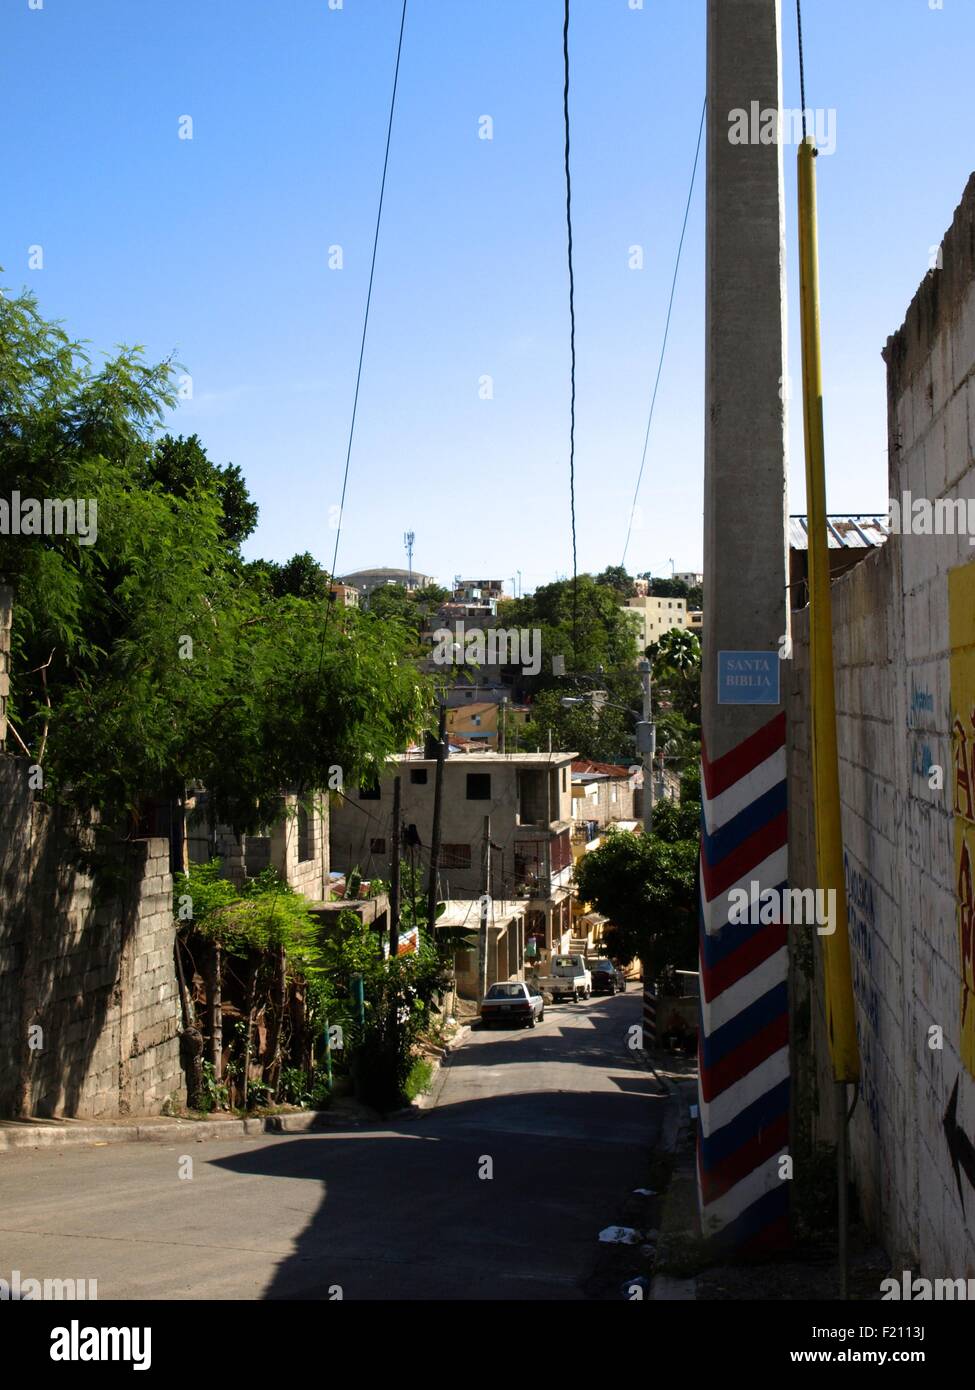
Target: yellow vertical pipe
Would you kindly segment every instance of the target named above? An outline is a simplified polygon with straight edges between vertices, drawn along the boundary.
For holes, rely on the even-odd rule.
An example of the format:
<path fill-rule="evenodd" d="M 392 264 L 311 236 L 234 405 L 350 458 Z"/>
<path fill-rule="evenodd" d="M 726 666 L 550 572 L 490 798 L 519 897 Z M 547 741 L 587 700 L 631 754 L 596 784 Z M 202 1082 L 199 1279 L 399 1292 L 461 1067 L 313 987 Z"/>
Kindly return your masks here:
<path fill-rule="evenodd" d="M 807 491 L 813 784 L 818 887 L 827 892 L 827 902 L 834 905 L 831 934 L 822 934 L 828 1029 L 834 1080 L 838 1082 L 856 1081 L 859 1076 L 859 1054 L 856 1033 L 844 872 L 837 747 L 830 577 L 827 537 L 822 372 L 821 365 L 815 158 L 815 142 L 809 137 L 799 146 L 798 169 L 803 403 Z"/>

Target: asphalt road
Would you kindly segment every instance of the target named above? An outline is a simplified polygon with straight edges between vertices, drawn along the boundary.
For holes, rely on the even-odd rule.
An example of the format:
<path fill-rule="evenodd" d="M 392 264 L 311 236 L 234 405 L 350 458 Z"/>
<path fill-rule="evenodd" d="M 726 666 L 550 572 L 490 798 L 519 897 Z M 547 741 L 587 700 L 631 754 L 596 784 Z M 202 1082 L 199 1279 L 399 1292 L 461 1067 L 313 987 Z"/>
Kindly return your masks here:
<path fill-rule="evenodd" d="M 597 1257 L 597 1231 L 615 1221 L 622 1197 L 645 1180 L 645 1155 L 658 1134 L 667 1101 L 627 1047 L 627 1029 L 640 1021 L 640 993 L 549 1007 L 535 1030 L 475 1030 L 437 1079 L 437 1104 L 421 1117 L 342 1132 L 170 1145 L 154 1142 L 13 1152 L 0 1155 L 0 1277 L 97 1279 L 98 1299 L 329 1299 L 339 1287 L 345 1299 L 579 1299 Z M 192 1160 L 192 1177 L 180 1178 L 186 1156 Z"/>

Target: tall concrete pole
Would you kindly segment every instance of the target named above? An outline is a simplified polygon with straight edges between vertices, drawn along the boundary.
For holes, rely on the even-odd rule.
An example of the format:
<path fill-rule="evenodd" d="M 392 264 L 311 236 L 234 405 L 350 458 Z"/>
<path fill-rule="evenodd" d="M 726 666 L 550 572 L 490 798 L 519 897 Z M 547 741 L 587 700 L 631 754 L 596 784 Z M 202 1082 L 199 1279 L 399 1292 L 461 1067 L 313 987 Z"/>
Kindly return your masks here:
<path fill-rule="evenodd" d="M 706 818 L 701 857 L 701 972 L 702 1006 L 699 1178 L 703 1229 L 739 1249 L 781 1245 L 787 1236 L 788 1188 L 777 1161 L 787 1144 L 789 1074 L 785 928 L 730 921 L 732 887 L 783 888 L 787 871 L 785 727 L 780 696 L 780 649 L 787 651 L 787 521 L 785 267 L 781 130 L 780 0 L 708 0 L 705 506 L 704 511 L 704 637 L 702 659 L 702 796 Z"/>
<path fill-rule="evenodd" d="M 637 666 L 641 676 L 642 698 L 642 719 L 638 737 L 639 750 L 642 754 L 643 766 L 643 795 L 644 831 L 648 836 L 652 833 L 654 800 L 653 764 L 655 749 L 655 732 L 652 720 L 652 667 L 649 659 L 642 659 Z"/>

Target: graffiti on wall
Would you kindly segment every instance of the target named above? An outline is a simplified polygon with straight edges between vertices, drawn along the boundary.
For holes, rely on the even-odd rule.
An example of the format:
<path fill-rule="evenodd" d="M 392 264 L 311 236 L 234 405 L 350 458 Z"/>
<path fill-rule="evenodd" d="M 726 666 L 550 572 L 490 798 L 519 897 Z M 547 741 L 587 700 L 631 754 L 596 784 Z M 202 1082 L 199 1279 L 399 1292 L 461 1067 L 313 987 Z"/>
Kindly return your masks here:
<path fill-rule="evenodd" d="M 874 1040 L 880 1036 L 880 1009 L 879 992 L 874 978 L 873 951 L 876 928 L 876 913 L 873 881 L 858 865 L 848 852 L 844 850 L 844 866 L 854 994 L 858 1004 L 856 1028 L 861 1057 L 861 1097 L 874 1131 L 879 1133 L 879 1093 L 876 1080 Z"/>
<path fill-rule="evenodd" d="M 951 693 L 954 833 L 954 863 L 957 921 L 960 961 L 960 1055 L 969 1073 L 975 1076 L 975 882 L 975 562 L 952 569 L 948 574 L 951 659 Z"/>

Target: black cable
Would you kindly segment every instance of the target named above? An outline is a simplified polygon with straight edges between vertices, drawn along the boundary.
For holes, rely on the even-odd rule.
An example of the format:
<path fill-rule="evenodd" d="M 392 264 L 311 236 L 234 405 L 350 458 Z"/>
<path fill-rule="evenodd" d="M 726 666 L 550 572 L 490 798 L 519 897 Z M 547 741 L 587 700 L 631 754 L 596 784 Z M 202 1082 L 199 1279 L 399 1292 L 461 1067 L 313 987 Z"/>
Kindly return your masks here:
<path fill-rule="evenodd" d="M 805 94 L 804 61 L 801 6 L 801 0 L 796 0 L 800 83 L 803 141 L 807 139 L 806 120 L 806 103 Z"/>
<path fill-rule="evenodd" d="M 572 622 L 573 626 L 573 664 L 577 661 L 578 590 L 574 452 L 575 442 L 576 361 L 572 216 L 571 207 L 569 80 L 569 34 L 570 0 L 565 0 L 563 35 L 564 79 L 563 106 L 565 139 L 564 149 L 569 290 L 571 378 L 570 413 L 570 456 L 569 460 L 571 529 L 572 535 L 573 576 Z"/>
<path fill-rule="evenodd" d="M 662 345 L 650 406 L 641 462 L 633 500 L 621 563 L 624 567 L 631 536 L 636 507 L 645 467 L 649 439 L 656 400 L 666 353 L 678 274 L 699 161 L 707 103 L 706 96 L 702 108 L 692 172 L 671 286 Z"/>
<path fill-rule="evenodd" d="M 357 411 L 370 310 L 387 174 L 407 6 L 407 0 L 403 0 L 394 75 L 387 128 L 385 150 L 365 309 L 343 479 L 330 580 L 334 584 L 350 466 L 350 461 L 357 416 Z M 318 672 L 320 677 L 329 617 L 334 603 L 329 603 L 325 614 Z"/>

